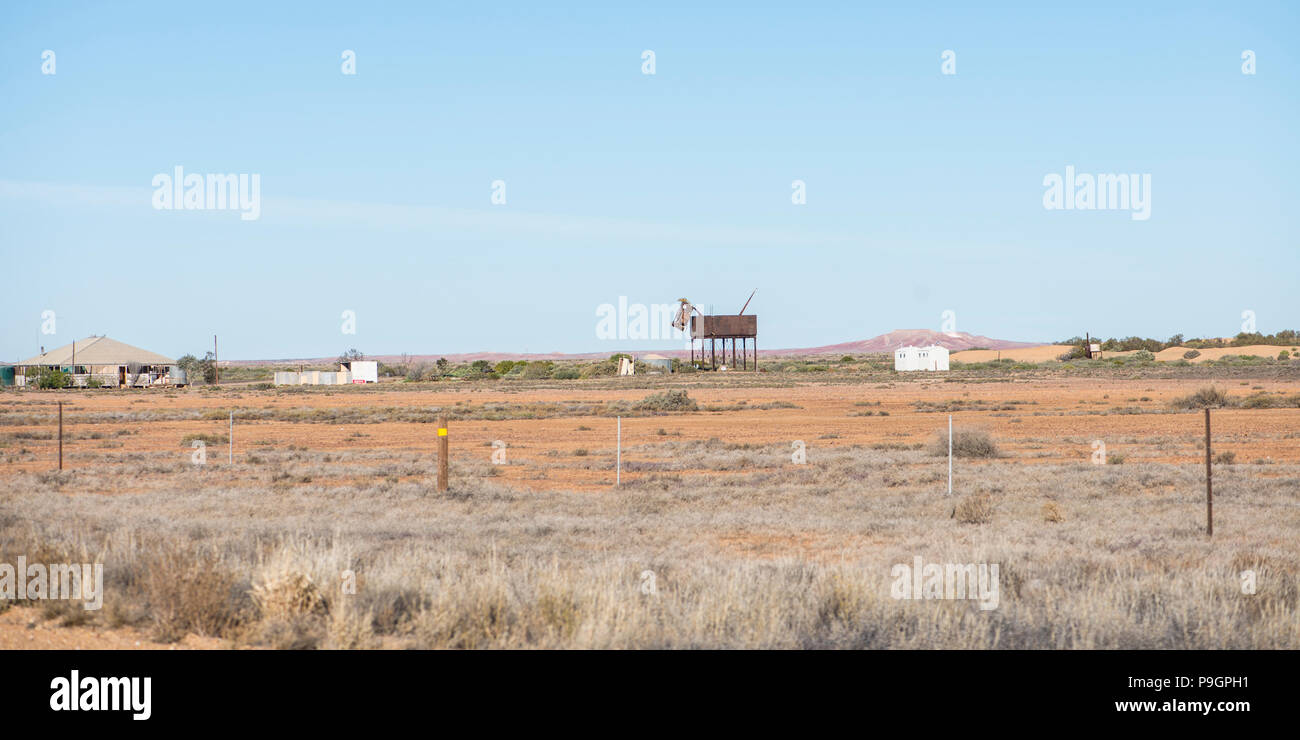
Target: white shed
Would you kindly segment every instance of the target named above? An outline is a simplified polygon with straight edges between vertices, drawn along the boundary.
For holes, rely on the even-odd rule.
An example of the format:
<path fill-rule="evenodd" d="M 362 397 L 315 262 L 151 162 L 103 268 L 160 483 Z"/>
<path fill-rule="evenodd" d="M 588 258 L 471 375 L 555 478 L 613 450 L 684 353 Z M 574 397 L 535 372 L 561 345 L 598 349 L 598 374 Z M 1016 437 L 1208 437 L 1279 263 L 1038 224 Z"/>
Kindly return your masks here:
<path fill-rule="evenodd" d="M 347 362 L 341 363 L 340 370 L 350 372 L 350 380 L 340 380 L 341 383 L 378 383 L 377 372 L 378 361 L 372 361 L 354 360 Z"/>
<path fill-rule="evenodd" d="M 905 371 L 949 371 L 949 352 L 945 347 L 935 345 L 924 347 L 907 346 L 897 349 L 895 353 L 895 370 L 900 372 Z"/>

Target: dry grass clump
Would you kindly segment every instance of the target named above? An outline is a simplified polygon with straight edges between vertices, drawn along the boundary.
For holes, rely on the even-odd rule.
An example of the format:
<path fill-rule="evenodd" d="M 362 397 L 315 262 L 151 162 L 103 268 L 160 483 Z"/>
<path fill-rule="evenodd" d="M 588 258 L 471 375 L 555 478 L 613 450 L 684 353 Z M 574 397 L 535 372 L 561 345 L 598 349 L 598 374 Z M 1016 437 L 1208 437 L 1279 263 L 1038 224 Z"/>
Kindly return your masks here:
<path fill-rule="evenodd" d="M 959 501 L 954 510 L 954 516 L 959 522 L 969 524 L 982 524 L 991 520 L 993 511 L 992 497 L 986 493 L 978 493 L 963 498 Z"/>
<path fill-rule="evenodd" d="M 1044 504 L 1041 510 L 1043 521 L 1050 523 L 1059 523 L 1065 520 L 1057 504 L 1050 501 Z"/>
<path fill-rule="evenodd" d="M 342 606 L 331 611 L 327 639 L 325 646 L 330 649 L 352 650 L 377 648 L 380 643 L 373 629 L 374 619 L 373 611 L 362 612 L 358 609 L 346 606 Z"/>
<path fill-rule="evenodd" d="M 356 608 L 341 601 L 344 597 L 340 588 L 338 594 L 323 584 L 339 581 L 350 559 L 347 554 L 335 548 L 320 547 L 309 540 L 285 540 L 263 559 L 249 591 L 261 619 L 260 638 L 278 649 L 312 649 L 324 642 L 346 648 L 368 646 L 372 631 L 373 614 L 361 615 Z"/>
<path fill-rule="evenodd" d="M 954 457 L 965 458 L 995 458 L 1000 456 L 1000 452 L 995 442 L 989 434 L 981 430 L 954 430 L 952 440 L 952 453 Z M 949 443 L 947 431 L 941 431 L 930 447 L 930 454 L 937 456 L 947 456 Z"/>
<path fill-rule="evenodd" d="M 1240 407 L 1249 409 L 1270 408 L 1291 408 L 1300 407 L 1300 394 L 1295 394 L 1288 396 L 1281 394 L 1270 394 L 1266 392 L 1257 392 L 1241 400 Z"/>
<path fill-rule="evenodd" d="M 1235 400 L 1224 391 L 1212 385 L 1202 388 L 1187 396 L 1174 399 L 1171 403 L 1172 408 L 1190 410 L 1197 409 L 1227 407 L 1235 405 Z"/>
<path fill-rule="evenodd" d="M 253 585 L 251 594 L 263 618 L 269 620 L 288 620 L 300 616 L 310 616 L 325 613 L 325 605 L 319 589 L 307 573 L 286 570 L 264 577 L 261 582 Z"/>
<path fill-rule="evenodd" d="M 181 542 L 166 542 L 148 551 L 141 560 L 138 581 L 154 623 L 154 637 L 161 642 L 175 642 L 191 632 L 203 636 L 226 636 L 242 621 L 241 602 L 238 592 L 239 579 L 221 558 L 212 552 Z"/>

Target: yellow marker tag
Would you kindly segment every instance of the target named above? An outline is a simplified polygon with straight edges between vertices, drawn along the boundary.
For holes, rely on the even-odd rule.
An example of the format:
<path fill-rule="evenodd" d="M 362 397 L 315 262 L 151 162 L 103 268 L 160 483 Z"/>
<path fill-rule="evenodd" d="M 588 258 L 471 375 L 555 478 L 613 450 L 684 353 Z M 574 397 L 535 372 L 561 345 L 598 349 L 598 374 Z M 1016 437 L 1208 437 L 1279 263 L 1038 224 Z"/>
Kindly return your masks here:
<path fill-rule="evenodd" d="M 437 434 L 438 432 L 438 436 L 447 436 L 448 429 L 444 428 L 439 428 Z"/>

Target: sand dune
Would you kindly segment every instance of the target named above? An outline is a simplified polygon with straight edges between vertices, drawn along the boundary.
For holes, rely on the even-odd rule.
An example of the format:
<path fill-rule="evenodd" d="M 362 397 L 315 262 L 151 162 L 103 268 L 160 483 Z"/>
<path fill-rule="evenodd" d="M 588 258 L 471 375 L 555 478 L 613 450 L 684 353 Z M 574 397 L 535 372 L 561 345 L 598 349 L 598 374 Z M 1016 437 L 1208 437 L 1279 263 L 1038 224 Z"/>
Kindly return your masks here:
<path fill-rule="evenodd" d="M 953 353 L 950 357 L 951 361 L 970 363 L 994 361 L 1000 358 L 1028 362 L 1041 362 L 1054 360 L 1071 349 L 1070 345 L 1042 345 L 1023 349 L 993 350 L 970 350 Z M 1200 355 L 1189 361 L 1196 363 L 1219 359 L 1226 355 L 1237 355 L 1267 357 L 1277 357 L 1282 350 L 1290 350 L 1294 356 L 1296 348 L 1272 345 L 1252 345 L 1237 347 L 1199 349 Z M 1163 362 L 1172 362 L 1184 359 L 1184 354 L 1192 348 L 1179 346 L 1166 349 L 1155 354 L 1155 360 Z M 1140 350 L 1104 352 L 1103 358 L 1128 357 Z"/>
<path fill-rule="evenodd" d="M 1041 345 L 1029 347 L 998 350 L 968 350 L 954 353 L 950 355 L 950 361 L 969 363 L 986 362 L 1004 359 L 1027 362 L 1041 362 L 1054 360 L 1071 350 L 1071 345 Z"/>
<path fill-rule="evenodd" d="M 1238 355 L 1268 357 L 1277 357 L 1282 350 L 1289 350 L 1294 356 L 1296 348 L 1273 345 L 1251 345 L 1239 347 L 1211 348 L 1199 350 L 1200 355 L 1190 361 L 1194 363 L 1203 362 L 1207 360 L 1218 359 L 1226 355 Z M 1157 361 L 1176 361 L 1183 358 L 1184 353 L 1192 350 L 1187 347 L 1172 347 L 1155 354 Z"/>

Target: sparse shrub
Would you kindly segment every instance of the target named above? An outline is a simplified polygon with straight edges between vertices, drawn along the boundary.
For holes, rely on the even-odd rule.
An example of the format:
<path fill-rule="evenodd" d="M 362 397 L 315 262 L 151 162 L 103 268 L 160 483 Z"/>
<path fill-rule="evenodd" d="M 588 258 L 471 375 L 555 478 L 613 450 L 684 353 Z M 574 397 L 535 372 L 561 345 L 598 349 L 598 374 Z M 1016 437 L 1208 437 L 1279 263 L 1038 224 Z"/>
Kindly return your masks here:
<path fill-rule="evenodd" d="M 579 373 L 581 378 L 611 377 L 616 375 L 618 371 L 617 361 L 602 361 L 596 363 L 584 366 Z"/>
<path fill-rule="evenodd" d="M 1145 362 L 1154 361 L 1154 355 L 1151 351 L 1143 349 L 1138 351 L 1132 356 L 1135 361 L 1143 361 Z"/>
<path fill-rule="evenodd" d="M 1126 457 L 1123 453 L 1110 453 L 1106 455 L 1106 463 L 1110 465 L 1120 465 L 1124 464 Z"/>
<path fill-rule="evenodd" d="M 522 372 L 522 376 L 526 379 L 545 379 L 550 378 L 554 370 L 554 363 L 550 361 L 536 361 L 529 362 Z"/>
<path fill-rule="evenodd" d="M 1214 455 L 1213 460 L 1214 464 L 1226 465 L 1230 465 L 1235 463 L 1236 456 L 1234 452 L 1230 451 L 1223 451 Z"/>
<path fill-rule="evenodd" d="M 994 458 L 1000 456 L 997 445 L 988 433 L 981 430 L 955 430 L 952 439 L 952 453 L 954 457 L 973 458 Z M 948 455 L 948 434 L 946 430 L 940 433 L 930 449 L 931 455 L 942 456 Z"/>
<path fill-rule="evenodd" d="M 554 372 L 552 378 L 560 380 L 572 380 L 577 379 L 581 376 L 577 369 L 570 367 L 564 367 Z"/>
<path fill-rule="evenodd" d="M 1242 399 L 1242 408 L 1300 408 L 1300 394 L 1290 395 L 1271 395 L 1267 393 L 1253 393 Z"/>
<path fill-rule="evenodd" d="M 228 440 L 228 436 L 221 434 L 199 433 L 192 433 L 184 436 L 181 441 L 181 446 L 188 447 L 195 441 L 200 441 L 208 445 L 225 444 Z"/>
<path fill-rule="evenodd" d="M 675 411 L 697 411 L 699 407 L 697 402 L 689 397 L 688 393 L 683 390 L 669 390 L 649 395 L 636 404 L 635 408 L 639 410 L 668 412 Z"/>
<path fill-rule="evenodd" d="M 71 375 L 54 368 L 41 368 L 38 372 L 36 378 L 36 384 L 38 388 L 45 389 L 60 389 L 70 387 L 72 380 Z"/>
<path fill-rule="evenodd" d="M 955 507 L 954 516 L 959 522 L 970 524 L 980 524 L 988 522 L 991 518 L 993 509 L 992 498 L 987 492 L 964 497 Z"/>
<path fill-rule="evenodd" d="M 1277 406 L 1283 399 L 1264 392 L 1260 392 L 1251 395 L 1243 399 L 1240 404 L 1242 408 L 1250 409 L 1267 408 L 1271 408 Z"/>

